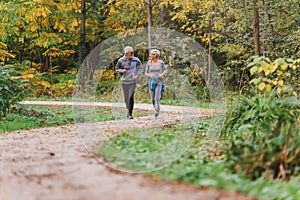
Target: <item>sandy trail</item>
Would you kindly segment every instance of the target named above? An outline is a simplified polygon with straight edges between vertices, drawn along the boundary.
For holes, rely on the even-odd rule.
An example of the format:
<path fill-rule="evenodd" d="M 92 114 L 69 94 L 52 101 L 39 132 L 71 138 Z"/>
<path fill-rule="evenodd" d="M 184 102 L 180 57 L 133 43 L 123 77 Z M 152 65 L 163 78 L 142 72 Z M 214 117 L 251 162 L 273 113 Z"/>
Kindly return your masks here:
<path fill-rule="evenodd" d="M 22 131 L 16 131 L 8 133 L 0 134 L 0 200 L 17 200 L 21 199 L 32 200 L 121 200 L 146 200 L 150 199 L 161 200 L 197 200 L 244 200 L 255 199 L 244 195 L 223 191 L 192 186 L 187 184 L 168 181 L 139 174 L 126 173 L 111 169 L 100 164 L 98 160 L 93 157 L 93 147 L 88 152 L 85 145 L 92 146 L 96 143 L 95 138 L 89 138 L 82 143 L 82 135 L 78 134 L 78 126 L 73 125 L 71 126 L 65 126 L 37 129 Z M 89 127 L 92 129 L 97 127 L 104 132 L 109 132 L 109 130 L 116 130 L 118 122 L 114 121 L 105 121 Z M 170 123 L 183 118 L 179 114 L 174 113 L 164 115 L 164 121 Z M 149 117 L 135 118 L 131 123 L 140 124 L 147 126 L 148 122 L 156 123 Z M 203 115 L 210 115 L 207 109 L 207 113 L 203 112 Z M 191 119 L 199 116 L 190 115 Z"/>

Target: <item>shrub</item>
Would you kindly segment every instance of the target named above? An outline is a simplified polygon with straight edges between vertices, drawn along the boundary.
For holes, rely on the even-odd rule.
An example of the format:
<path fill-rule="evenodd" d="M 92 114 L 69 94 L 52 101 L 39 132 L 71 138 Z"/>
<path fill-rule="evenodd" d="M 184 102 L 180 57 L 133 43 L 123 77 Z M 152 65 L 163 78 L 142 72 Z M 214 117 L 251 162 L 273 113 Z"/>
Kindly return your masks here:
<path fill-rule="evenodd" d="M 273 89 L 277 89 L 277 93 L 285 94 L 283 93 L 290 93 L 296 96 L 299 95 L 299 89 L 300 84 L 299 79 L 300 63 L 300 59 L 294 60 L 290 58 L 279 58 L 272 62 L 271 60 L 263 56 L 259 57 L 253 57 L 253 61 L 248 64 L 247 68 L 249 68 L 252 79 L 250 83 L 257 86 L 258 90 L 264 92 L 269 92 Z"/>
<path fill-rule="evenodd" d="M 24 89 L 25 85 L 23 81 L 12 78 L 12 75 L 15 75 L 16 71 L 12 68 L 6 67 L 1 67 L 0 70 L 0 117 L 2 117 L 6 115 L 10 108 L 12 106 L 23 99 L 25 95 Z"/>
<path fill-rule="evenodd" d="M 247 97 L 243 96 L 239 98 L 238 102 L 232 109 L 226 120 L 222 135 L 229 139 L 230 147 L 227 153 L 227 158 L 231 166 L 236 170 L 241 170 L 245 172 L 248 177 L 255 179 L 264 176 L 275 178 L 288 178 L 293 175 L 299 175 L 300 169 L 299 163 L 300 157 L 300 120 L 299 115 L 300 101 L 295 97 L 278 97 L 275 91 L 269 93 L 257 94 L 252 97 Z"/>

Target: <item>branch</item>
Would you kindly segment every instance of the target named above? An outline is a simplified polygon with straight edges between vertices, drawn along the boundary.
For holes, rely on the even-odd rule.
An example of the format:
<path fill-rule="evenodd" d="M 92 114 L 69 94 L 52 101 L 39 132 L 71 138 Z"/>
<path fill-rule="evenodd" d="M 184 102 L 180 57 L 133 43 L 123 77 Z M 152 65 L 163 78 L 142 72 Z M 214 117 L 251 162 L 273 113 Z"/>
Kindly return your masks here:
<path fill-rule="evenodd" d="M 156 0 L 152 3 L 152 7 L 157 4 L 160 0 Z"/>
<path fill-rule="evenodd" d="M 230 39 L 234 40 L 238 42 L 246 45 L 250 48 L 252 48 L 250 49 L 254 48 L 254 45 L 250 43 L 247 43 L 243 40 L 236 38 L 232 36 L 230 36 L 230 35 L 220 31 L 216 30 L 213 29 L 213 32 L 215 32 L 224 36 Z"/>
<path fill-rule="evenodd" d="M 151 3 L 150 7 L 152 8 L 153 6 L 157 5 L 160 0 L 155 0 L 155 1 Z M 144 1 L 144 2 L 148 7 L 149 5 L 149 1 Z"/>
<path fill-rule="evenodd" d="M 85 11 L 86 11 L 86 12 L 94 6 L 93 4 L 91 5 L 88 7 L 87 7 Z"/>

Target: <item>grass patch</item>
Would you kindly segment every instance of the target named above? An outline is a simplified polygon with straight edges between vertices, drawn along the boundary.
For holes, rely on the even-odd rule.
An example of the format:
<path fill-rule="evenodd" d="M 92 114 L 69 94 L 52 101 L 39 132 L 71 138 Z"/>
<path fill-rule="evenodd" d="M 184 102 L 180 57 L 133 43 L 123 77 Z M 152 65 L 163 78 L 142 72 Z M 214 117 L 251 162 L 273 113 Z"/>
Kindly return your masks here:
<path fill-rule="evenodd" d="M 172 180 L 187 182 L 195 185 L 200 186 L 239 192 L 267 200 L 285 200 L 300 199 L 300 176 L 294 177 L 288 181 L 266 179 L 262 177 L 256 180 L 249 179 L 242 172 L 234 173 L 226 161 L 224 153 L 218 148 L 212 149 L 208 155 L 201 154 L 201 149 L 205 143 L 203 143 L 209 126 L 209 119 L 205 120 L 199 120 L 196 124 L 182 125 L 176 125 L 169 127 L 158 127 L 150 129 L 130 130 L 112 138 L 107 142 L 101 145 L 99 152 L 110 164 L 110 166 L 137 172 L 143 172 L 152 176 L 157 176 Z M 188 149 L 184 150 L 180 157 L 169 163 L 162 163 L 169 155 L 167 154 L 169 149 L 163 149 L 167 146 L 176 143 L 179 138 L 182 141 L 190 142 Z M 149 160 L 147 155 L 155 151 L 159 152 L 153 157 Z M 157 169 L 158 164 L 163 164 L 161 169 L 151 171 L 151 169 Z M 194 136 L 186 140 L 189 134 Z M 179 135 L 184 131 L 185 135 Z M 158 151 L 162 149 L 166 151 Z M 220 145 L 224 144 L 221 141 Z"/>
<path fill-rule="evenodd" d="M 0 132 L 7 132 L 17 130 L 25 130 L 34 128 L 38 128 L 45 127 L 72 124 L 74 120 L 73 120 L 71 107 L 63 106 L 56 107 L 52 106 L 41 106 L 25 105 L 14 109 L 5 117 L 1 119 L 0 124 Z"/>
<path fill-rule="evenodd" d="M 79 121 L 74 119 L 74 111 L 72 106 L 46 106 L 26 105 L 22 105 L 21 107 L 15 108 L 5 117 L 0 120 L 0 133 L 18 130 L 26 130 L 36 128 L 56 126 L 72 124 Z M 98 122 L 112 120 L 116 119 L 117 114 L 112 112 L 111 108 L 97 107 L 93 109 L 92 118 L 93 116 L 92 122 Z M 133 112 L 138 116 L 144 115 L 148 113 L 147 111 L 137 110 Z M 83 108 L 84 110 L 89 112 L 91 108 Z M 124 114 L 123 118 L 127 117 Z"/>

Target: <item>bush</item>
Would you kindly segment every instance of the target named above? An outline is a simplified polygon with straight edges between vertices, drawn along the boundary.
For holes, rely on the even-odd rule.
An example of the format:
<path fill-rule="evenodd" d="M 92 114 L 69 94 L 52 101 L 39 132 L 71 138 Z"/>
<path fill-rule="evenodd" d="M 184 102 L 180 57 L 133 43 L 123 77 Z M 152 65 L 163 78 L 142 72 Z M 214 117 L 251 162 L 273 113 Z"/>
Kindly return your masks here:
<path fill-rule="evenodd" d="M 272 90 L 272 89 L 276 89 L 278 94 L 290 93 L 296 96 L 299 95 L 299 89 L 300 83 L 299 79 L 300 65 L 300 59 L 294 60 L 290 58 L 279 58 L 272 62 L 270 59 L 263 56 L 259 57 L 253 57 L 253 62 L 250 62 L 247 67 L 250 69 L 250 74 L 252 75 L 252 79 L 250 83 L 256 86 L 258 90 L 264 92 L 268 92 Z"/>
<path fill-rule="evenodd" d="M 7 112 L 9 111 L 10 107 L 19 102 L 24 98 L 25 94 L 24 90 L 25 86 L 24 82 L 20 80 L 14 79 L 13 79 L 11 75 L 15 75 L 16 71 L 12 68 L 6 67 L 1 67 L 0 70 L 0 117 L 6 116 Z"/>
<path fill-rule="evenodd" d="M 270 93 L 258 94 L 252 97 L 240 97 L 237 104 L 232 108 L 228 118 L 226 119 L 225 126 L 223 130 L 223 136 L 229 139 L 230 147 L 227 153 L 227 158 L 231 166 L 236 170 L 241 170 L 245 172 L 248 177 L 255 179 L 263 176 L 286 179 L 294 175 L 299 175 L 300 169 L 299 163 L 300 157 L 300 120 L 299 115 L 300 101 L 295 97 L 277 97 L 275 91 Z"/>

